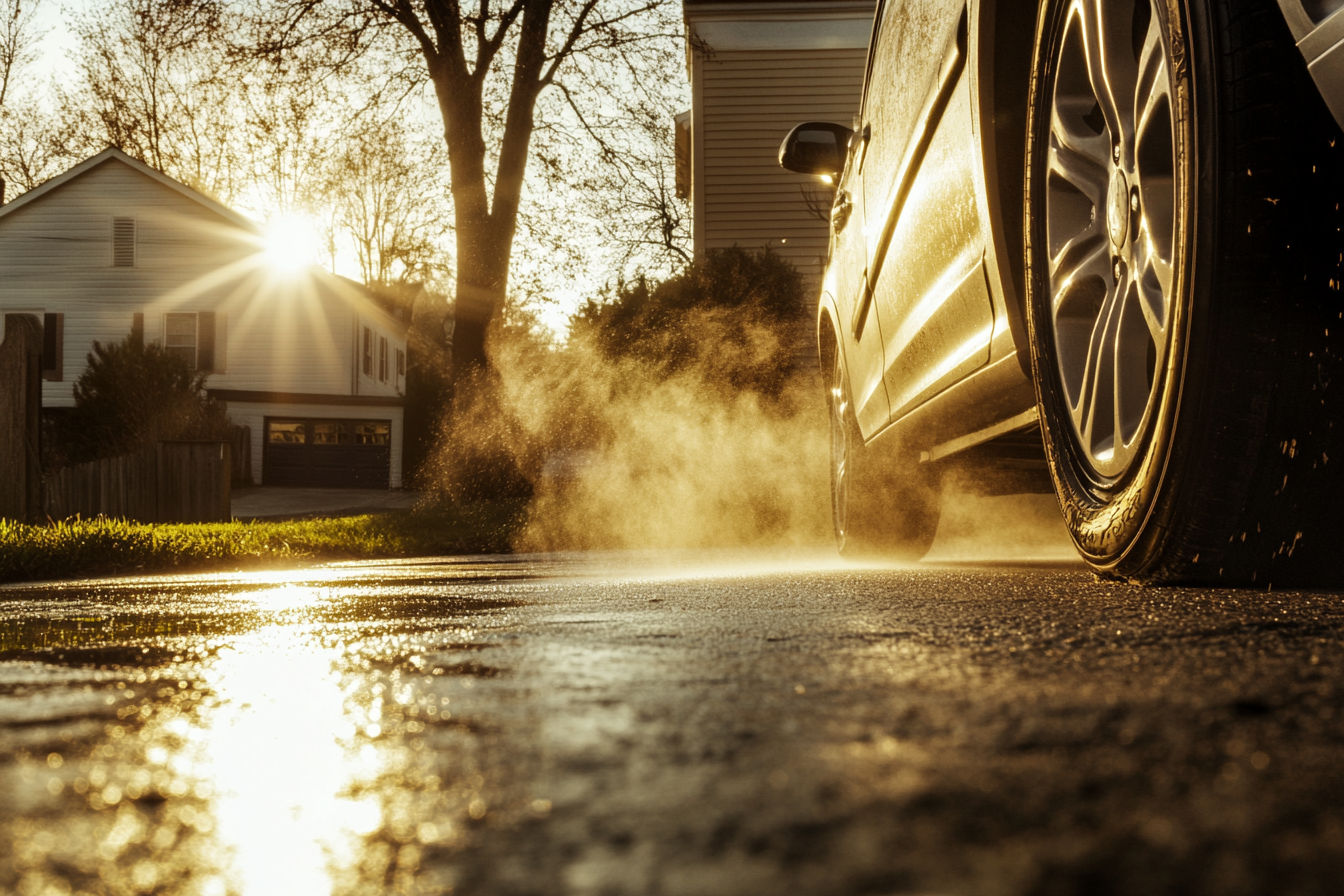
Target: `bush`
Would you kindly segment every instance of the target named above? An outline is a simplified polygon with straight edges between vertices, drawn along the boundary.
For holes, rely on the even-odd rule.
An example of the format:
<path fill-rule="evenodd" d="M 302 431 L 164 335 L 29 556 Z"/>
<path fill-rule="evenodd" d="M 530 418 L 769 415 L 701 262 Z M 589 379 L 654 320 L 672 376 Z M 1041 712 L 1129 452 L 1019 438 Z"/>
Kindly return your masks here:
<path fill-rule="evenodd" d="M 677 275 L 655 284 L 642 276 L 632 282 L 622 282 L 598 300 L 590 300 L 572 317 L 571 334 L 580 341 L 589 340 L 608 360 L 633 359 L 666 377 L 694 368 L 707 383 L 732 392 L 750 391 L 777 396 L 793 368 L 792 347 L 806 312 L 801 277 L 789 263 L 768 250 L 757 254 L 736 248 L 712 251 Z"/>
<path fill-rule="evenodd" d="M 157 344 L 147 344 L 132 335 L 117 343 L 105 345 L 95 341 L 87 359 L 87 369 L 72 386 L 76 406 L 60 418 L 54 434 L 58 441 L 56 456 L 65 463 L 77 463 L 131 453 L 161 440 L 184 439 L 227 439 L 229 422 L 223 405 L 208 398 L 204 390 L 208 372 L 193 371 L 181 357 L 176 357 Z"/>

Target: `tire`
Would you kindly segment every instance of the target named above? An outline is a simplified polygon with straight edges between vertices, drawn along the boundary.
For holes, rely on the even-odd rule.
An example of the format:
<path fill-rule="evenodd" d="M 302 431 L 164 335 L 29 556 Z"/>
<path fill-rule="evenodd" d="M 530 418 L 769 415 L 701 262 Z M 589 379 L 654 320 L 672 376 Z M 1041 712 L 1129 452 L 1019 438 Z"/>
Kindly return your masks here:
<path fill-rule="evenodd" d="M 831 438 L 831 487 L 833 527 L 839 553 L 848 559 L 915 561 L 926 555 L 935 537 L 940 513 L 939 481 L 936 474 L 921 469 L 917 461 L 896 451 L 879 451 L 865 445 L 852 407 L 848 379 L 842 355 L 832 345 L 825 357 L 831 361 L 831 380 L 828 400 Z"/>
<path fill-rule="evenodd" d="M 1068 530 L 1083 559 L 1101 576 L 1141 583 L 1194 582 L 1262 585 L 1340 581 L 1341 529 L 1331 508 L 1341 499 L 1343 404 L 1329 385 L 1341 370 L 1328 333 L 1344 329 L 1339 282 L 1344 255 L 1340 234 L 1344 142 L 1313 86 L 1273 0 L 1133 0 L 1100 4 L 1043 0 L 1038 22 L 1029 105 L 1026 193 L 1027 312 L 1033 369 L 1047 462 Z"/>

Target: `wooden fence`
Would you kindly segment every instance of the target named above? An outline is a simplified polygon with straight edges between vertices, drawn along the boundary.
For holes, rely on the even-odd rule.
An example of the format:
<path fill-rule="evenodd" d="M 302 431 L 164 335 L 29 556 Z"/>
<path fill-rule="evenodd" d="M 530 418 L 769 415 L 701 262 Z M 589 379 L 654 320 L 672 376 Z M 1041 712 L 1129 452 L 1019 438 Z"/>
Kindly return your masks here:
<path fill-rule="evenodd" d="M 252 455 L 251 432 L 250 426 L 231 425 L 228 429 L 232 447 L 232 485 L 235 487 L 252 485 Z"/>
<path fill-rule="evenodd" d="M 229 442 L 182 442 L 163 442 L 138 453 L 65 468 L 45 479 L 45 515 L 56 520 L 74 517 L 116 517 L 146 522 L 212 522 L 230 520 L 232 453 Z"/>

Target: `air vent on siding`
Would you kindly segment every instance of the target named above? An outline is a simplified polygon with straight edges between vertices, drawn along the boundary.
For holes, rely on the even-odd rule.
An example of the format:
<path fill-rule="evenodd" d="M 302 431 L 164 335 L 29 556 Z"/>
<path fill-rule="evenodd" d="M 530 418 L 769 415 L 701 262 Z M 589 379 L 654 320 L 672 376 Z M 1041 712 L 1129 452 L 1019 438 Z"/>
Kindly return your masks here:
<path fill-rule="evenodd" d="M 113 222 L 113 266 L 120 267 L 134 267 L 136 260 L 136 234 L 135 219 L 130 217 L 114 217 Z"/>

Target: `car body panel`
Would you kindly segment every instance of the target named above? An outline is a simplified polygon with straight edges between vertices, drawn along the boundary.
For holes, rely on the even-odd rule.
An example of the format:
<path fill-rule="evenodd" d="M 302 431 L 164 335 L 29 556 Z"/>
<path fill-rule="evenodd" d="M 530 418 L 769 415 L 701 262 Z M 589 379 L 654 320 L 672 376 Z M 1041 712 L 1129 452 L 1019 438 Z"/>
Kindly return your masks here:
<path fill-rule="evenodd" d="M 894 417 L 988 362 L 994 321 L 993 308 L 982 268 L 984 244 L 973 169 L 978 160 L 970 128 L 970 106 L 967 81 L 961 78 L 935 130 L 893 228 L 888 263 L 881 264 L 874 288 L 874 302 L 884 338 L 887 391 Z M 870 259 L 870 271 L 878 266 L 878 259 Z"/>
<path fill-rule="evenodd" d="M 818 308 L 818 339 L 832 339 L 845 359 L 864 441 L 895 445 L 928 461 L 996 437 L 1007 421 L 1024 421 L 1036 405 L 1015 252 L 1020 253 L 1021 184 L 1009 183 L 1021 140 L 1004 122 L 1023 115 L 1026 85 L 997 83 L 999 38 L 1009 28 L 1020 44 L 1035 4 L 1003 0 L 885 0 L 876 11 L 861 117 L 840 185 L 854 204 L 844 232 L 832 232 L 831 255 Z M 1344 7 L 1317 22 L 1304 13 L 1301 0 L 1277 0 L 1327 104 L 1344 127 Z M 948 51 L 963 15 L 962 60 L 942 108 L 936 101 L 948 72 Z M 855 251 L 857 225 L 863 226 L 863 252 Z"/>

